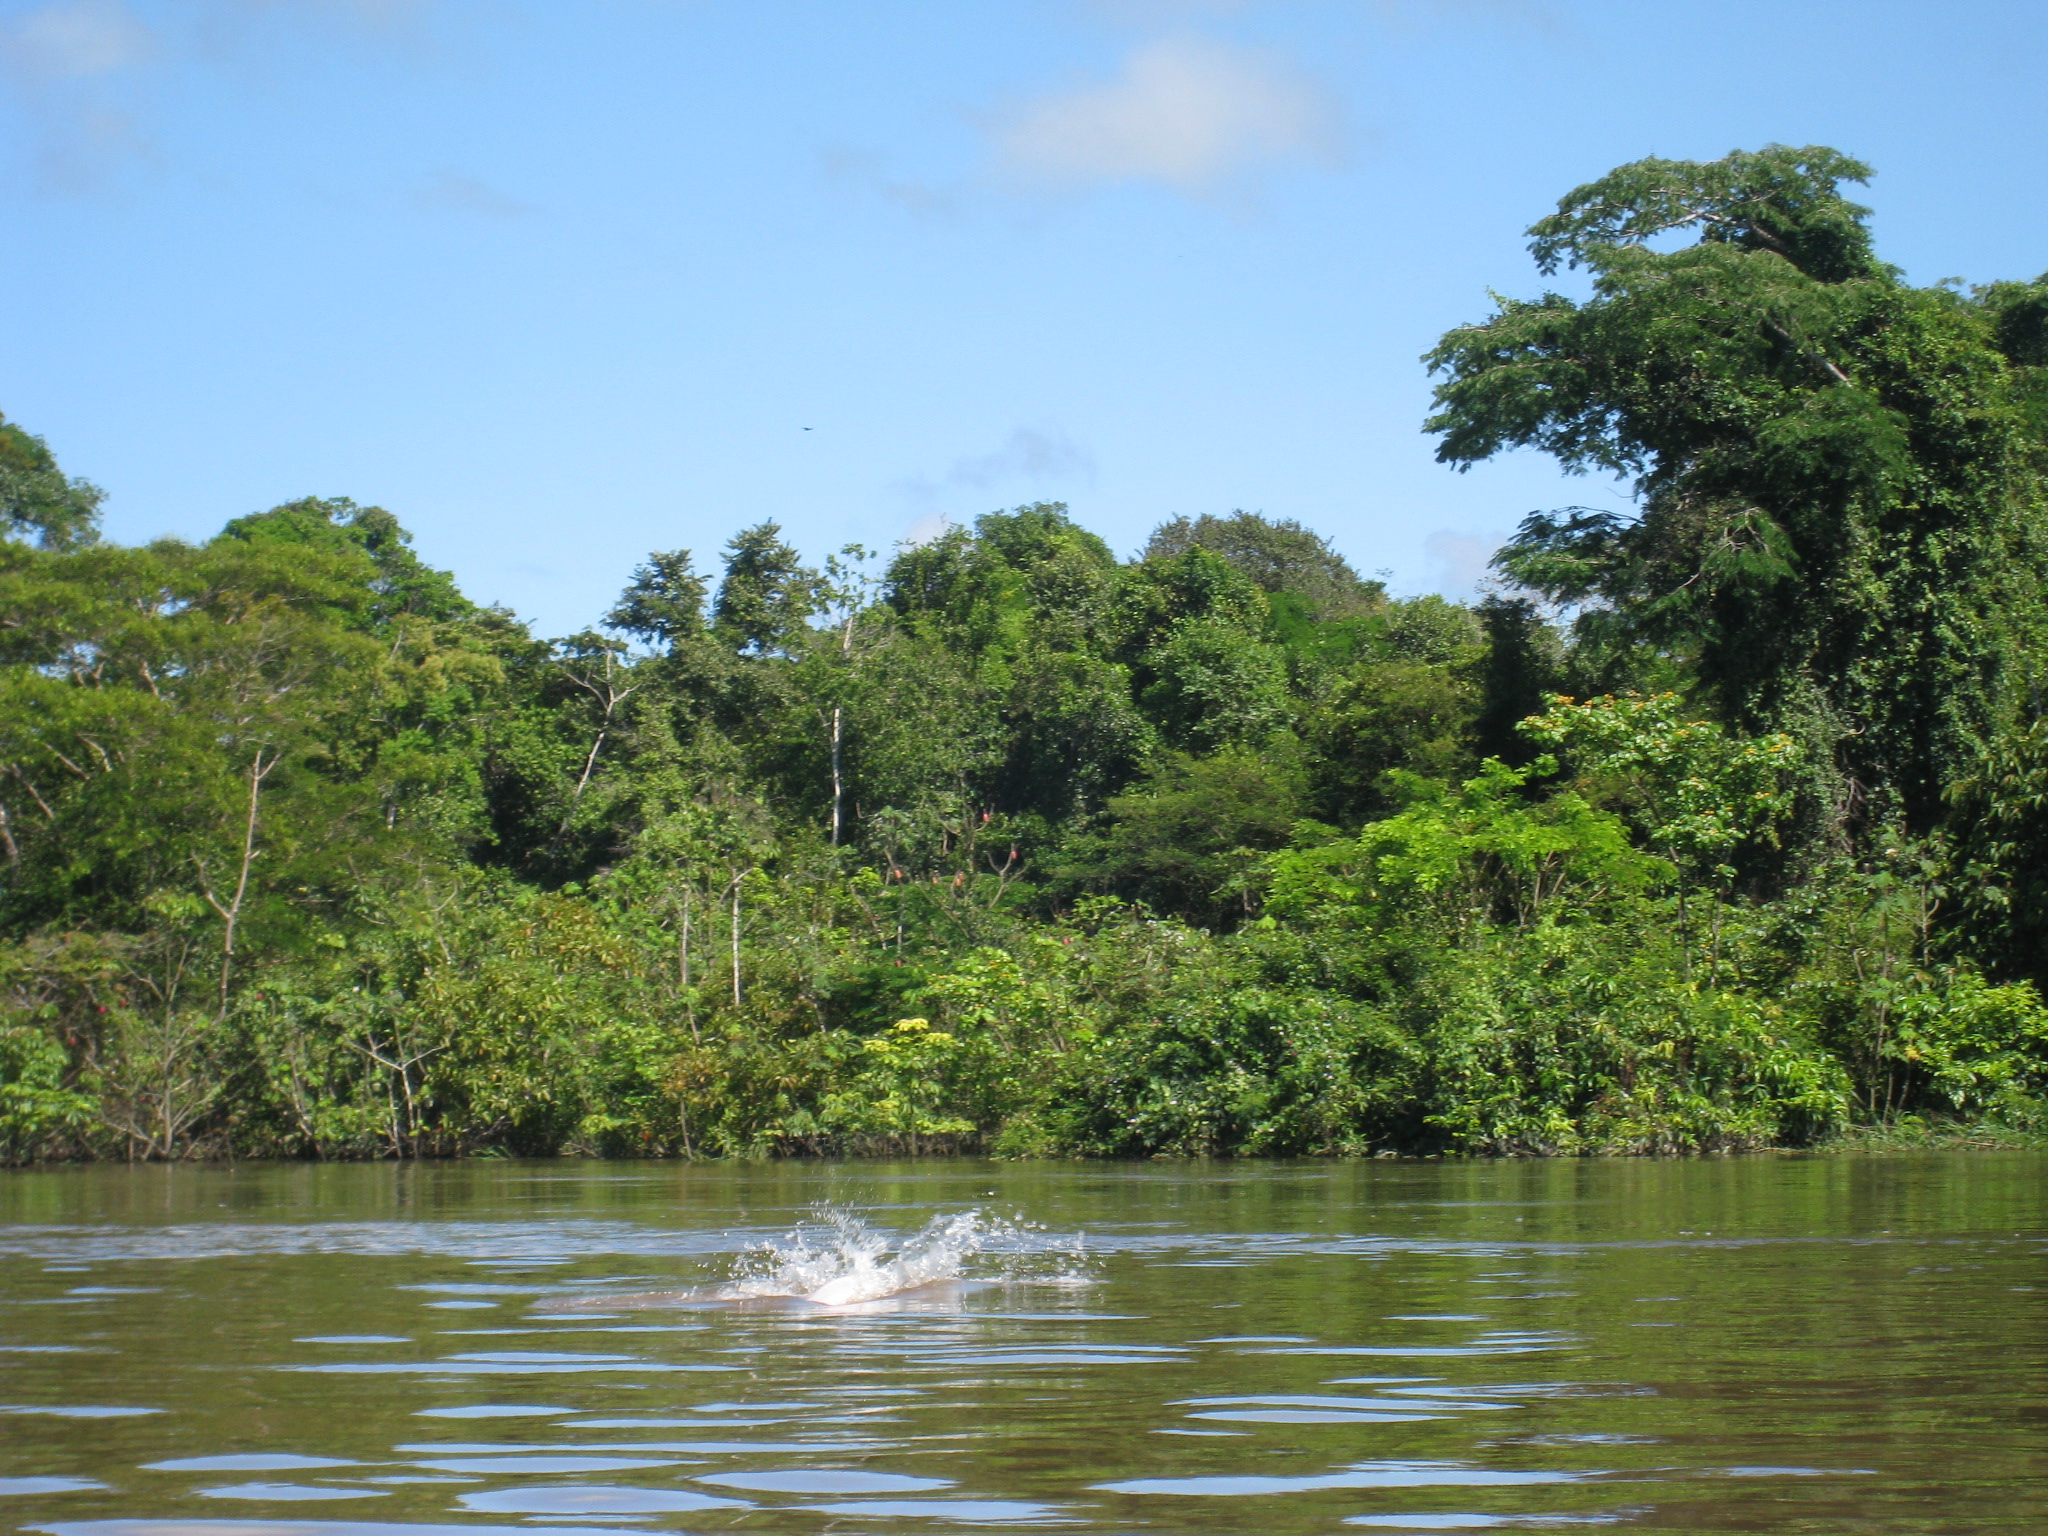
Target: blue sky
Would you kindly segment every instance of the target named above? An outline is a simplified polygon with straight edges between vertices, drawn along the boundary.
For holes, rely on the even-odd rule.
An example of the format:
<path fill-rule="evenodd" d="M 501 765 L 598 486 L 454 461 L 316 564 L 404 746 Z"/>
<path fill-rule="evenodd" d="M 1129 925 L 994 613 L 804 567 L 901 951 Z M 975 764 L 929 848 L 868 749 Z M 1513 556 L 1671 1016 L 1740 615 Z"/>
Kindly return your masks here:
<path fill-rule="evenodd" d="M 229 517 L 309 493 L 388 505 L 478 600 L 506 602 L 550 634 L 592 623 L 650 548 L 716 549 L 741 525 L 773 517 L 813 556 L 854 540 L 881 547 L 1002 505 L 1056 498 L 1127 553 L 1164 517 L 1245 507 L 1304 521 L 1401 590 L 1467 590 L 1488 547 L 1530 509 L 1620 496 L 1523 457 L 1457 475 L 1433 463 L 1421 354 L 1445 328 L 1486 314 L 1487 290 L 1538 291 L 1520 232 L 1571 187 L 1642 154 L 1706 157 L 1771 141 L 1830 144 L 1872 162 L 1880 249 L 1918 281 L 2035 276 L 2048 266 L 2048 6 L 1980 0 L 1629 0 L 574 0 L 0 0 L 0 188 L 7 304 L 0 407 L 108 491 L 111 535 L 204 537 Z"/>

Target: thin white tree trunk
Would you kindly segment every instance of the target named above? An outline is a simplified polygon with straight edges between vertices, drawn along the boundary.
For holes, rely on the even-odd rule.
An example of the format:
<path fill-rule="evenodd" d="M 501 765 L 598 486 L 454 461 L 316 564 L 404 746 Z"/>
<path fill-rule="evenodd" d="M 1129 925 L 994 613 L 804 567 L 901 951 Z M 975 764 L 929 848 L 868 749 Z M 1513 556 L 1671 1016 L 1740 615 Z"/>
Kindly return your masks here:
<path fill-rule="evenodd" d="M 225 904 L 218 900 L 209 887 L 203 894 L 221 917 L 224 925 L 219 990 L 219 1009 L 223 1017 L 227 1011 L 240 914 L 244 905 L 256 848 L 261 786 L 282 755 L 274 752 L 266 764 L 263 749 L 258 747 L 251 763 L 244 837 L 235 889 L 231 901 Z"/>
<path fill-rule="evenodd" d="M 843 792 L 842 769 L 842 707 L 835 704 L 832 714 L 831 748 L 832 803 L 830 841 L 836 847 L 841 839 Z"/>
<path fill-rule="evenodd" d="M 740 1006 L 742 999 L 740 928 L 741 918 L 740 887 L 742 876 L 734 875 L 731 891 L 731 968 L 732 1000 L 735 1008 Z"/>

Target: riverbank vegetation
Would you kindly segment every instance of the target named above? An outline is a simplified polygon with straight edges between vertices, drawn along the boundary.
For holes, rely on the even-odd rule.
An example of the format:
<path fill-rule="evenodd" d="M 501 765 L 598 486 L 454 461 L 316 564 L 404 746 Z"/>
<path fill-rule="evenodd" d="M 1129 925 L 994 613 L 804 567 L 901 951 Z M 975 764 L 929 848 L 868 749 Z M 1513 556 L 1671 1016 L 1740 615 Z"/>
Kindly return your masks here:
<path fill-rule="evenodd" d="M 546 641 L 420 562 L 389 512 L 313 499 L 234 519 L 208 542 L 119 547 L 96 537 L 98 494 L 14 424 L 0 438 L 0 1156 L 759 1154 L 976 1149 L 1011 1155 L 1659 1152 L 1807 1143 L 1842 1131 L 1971 1124 L 2011 1137 L 2048 1126 L 2048 722 L 2048 281 L 1915 287 L 1873 253 L 1850 159 L 1777 147 L 1706 164 L 1645 160 L 1577 190 L 1531 231 L 1537 265 L 1578 292 L 1510 300 L 1433 351 L 1440 457 L 1456 467 L 1529 446 L 1633 488 L 1632 510 L 1535 514 L 1497 557 L 1498 591 L 1475 604 L 1389 596 L 1307 528 L 1246 513 L 1175 518 L 1125 560 L 1057 505 L 1020 506 L 880 557 L 851 547 L 813 564 L 764 522 L 710 551 L 652 553 L 595 628 Z"/>

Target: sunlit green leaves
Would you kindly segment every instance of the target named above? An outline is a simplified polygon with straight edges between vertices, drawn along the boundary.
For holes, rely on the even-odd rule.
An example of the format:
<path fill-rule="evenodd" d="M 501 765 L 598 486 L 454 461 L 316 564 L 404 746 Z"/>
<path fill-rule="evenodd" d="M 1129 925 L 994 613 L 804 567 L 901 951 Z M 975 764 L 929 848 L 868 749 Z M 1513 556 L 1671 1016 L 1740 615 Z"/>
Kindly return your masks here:
<path fill-rule="evenodd" d="M 2025 709 L 2047 625 L 2041 578 L 2048 542 L 2035 292 L 2029 285 L 1913 288 L 1872 255 L 1864 209 L 1840 195 L 1868 169 L 1829 149 L 1773 147 L 1709 162 L 1641 160 L 1573 192 L 1530 232 L 1539 268 L 1585 267 L 1592 275 L 1590 296 L 1502 300 L 1490 320 L 1449 332 L 1427 359 L 1440 378 L 1431 428 L 1445 462 L 1464 466 L 1514 447 L 1537 447 L 1571 470 L 1609 472 L 1632 480 L 1633 513 L 1580 509 L 1532 515 L 1496 562 L 1514 580 L 1558 602 L 1580 606 L 1579 634 L 1655 646 L 1689 672 L 1722 719 L 1755 731 L 1792 730 L 1808 745 L 1808 795 L 1834 802 L 1823 815 L 1865 824 L 1899 814 L 1923 831 L 1941 819 L 1941 788 L 1968 769 L 1980 744 Z"/>

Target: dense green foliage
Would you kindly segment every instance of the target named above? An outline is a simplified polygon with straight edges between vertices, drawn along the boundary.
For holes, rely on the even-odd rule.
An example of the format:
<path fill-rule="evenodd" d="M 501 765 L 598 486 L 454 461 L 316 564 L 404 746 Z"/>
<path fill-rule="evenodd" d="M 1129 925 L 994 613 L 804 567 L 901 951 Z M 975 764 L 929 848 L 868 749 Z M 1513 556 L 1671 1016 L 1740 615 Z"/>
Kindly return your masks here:
<path fill-rule="evenodd" d="M 2048 1128 L 2048 1010 L 2037 995 L 2048 904 L 2048 730 L 2037 717 L 2048 628 L 2048 283 L 1914 288 L 1872 254 L 1862 211 L 1839 194 L 1864 168 L 1830 151 L 1773 148 L 1708 164 L 1643 161 L 1573 193 L 1531 232 L 1539 267 L 1589 272 L 1587 296 L 1513 300 L 1435 350 L 1442 457 L 1459 465 L 1520 445 L 1631 479 L 1637 512 L 1539 514 L 1499 556 L 1505 588 L 1476 606 L 1387 596 L 1307 529 L 1243 513 L 1172 521 L 1127 561 L 1051 504 L 995 513 L 883 560 L 851 547 L 813 566 L 768 523 L 736 533 L 711 571 L 683 550 L 651 554 L 599 628 L 549 643 L 463 597 L 384 510 L 311 499 L 235 520 L 207 544 L 116 548 L 95 537 L 98 495 L 14 425 L 0 436 L 0 1157 L 982 1149 L 1029 1154 L 1661 1151 L 1803 1143 L 1846 1127 L 1954 1120 Z"/>

